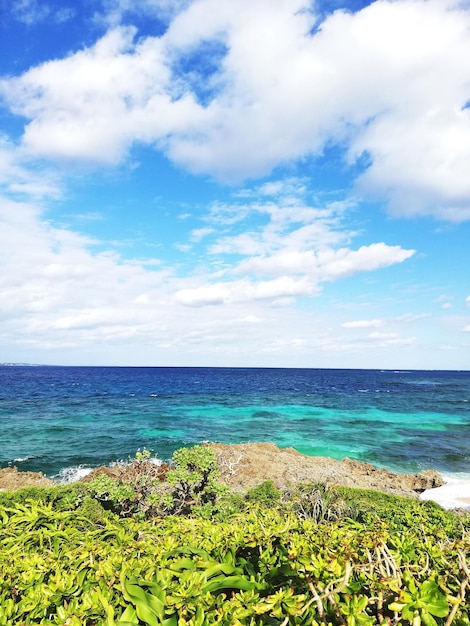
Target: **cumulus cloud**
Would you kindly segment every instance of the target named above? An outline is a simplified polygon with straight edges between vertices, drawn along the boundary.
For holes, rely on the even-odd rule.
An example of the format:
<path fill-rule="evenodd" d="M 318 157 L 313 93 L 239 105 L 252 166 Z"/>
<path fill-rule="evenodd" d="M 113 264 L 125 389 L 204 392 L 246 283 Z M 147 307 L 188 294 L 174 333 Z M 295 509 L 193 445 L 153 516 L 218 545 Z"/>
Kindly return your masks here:
<path fill-rule="evenodd" d="M 316 277 L 320 281 L 333 280 L 351 275 L 361 271 L 368 271 L 401 262 L 414 255 L 414 250 L 405 250 L 398 246 L 389 246 L 383 243 L 377 243 L 366 246 L 362 246 L 357 250 L 351 250 L 346 248 L 325 250 L 318 253 L 310 250 L 305 252 L 291 251 L 284 251 L 276 253 L 268 257 L 254 257 L 239 264 L 236 270 L 238 272 L 248 272 L 256 274 L 306 273 Z"/>
<path fill-rule="evenodd" d="M 351 295 L 360 281 L 347 283 L 348 319 L 338 307 L 329 284 L 407 262 L 416 251 L 387 242 L 388 234 L 366 239 L 364 214 L 352 213 L 364 198 L 385 199 L 394 215 L 430 215 L 456 222 L 470 218 L 469 142 L 470 9 L 459 0 L 377 0 L 354 12 L 317 13 L 311 0 L 124 0 L 101 0 L 107 32 L 95 42 L 62 58 L 42 63 L 20 75 L 0 78 L 0 103 L 17 116 L 14 132 L 24 123 L 19 139 L 0 138 L 0 341 L 50 350 L 68 347 L 99 351 L 99 346 L 131 345 L 146 362 L 154 362 L 154 348 L 181 354 L 219 354 L 224 365 L 229 354 L 244 360 L 251 354 L 284 355 L 317 354 L 354 354 L 360 367 L 362 354 L 383 347 L 401 357 L 401 347 L 413 345 L 417 338 L 403 336 L 402 326 L 430 316 L 426 313 L 383 316 L 378 302 L 369 310 Z M 196 174 L 208 174 L 224 182 L 238 182 L 270 172 L 279 165 L 301 161 L 304 178 L 290 177 L 234 189 L 231 201 L 227 192 L 201 217 L 202 208 L 177 207 L 188 226 L 187 238 L 179 235 L 173 249 L 183 253 L 168 266 L 159 259 L 126 261 L 110 245 L 53 223 L 45 199 L 61 197 L 71 163 L 92 167 L 114 166 L 134 157 L 133 148 L 142 144 L 165 154 L 175 163 Z M 331 201 L 340 195 L 322 184 L 321 155 L 331 147 L 339 160 L 338 178 L 356 176 L 347 201 Z M 21 20 L 67 20 L 71 13 L 52 14 L 49 4 L 17 0 L 12 9 Z M 414 328 L 423 335 L 437 336 L 435 318 Z M 96 210 L 85 207 L 75 222 L 97 218 Z M 470 332 L 461 317 L 453 326 Z M 443 295 L 439 302 L 447 308 L 451 298 Z M 145 15 L 145 32 L 130 24 L 141 24 Z M 314 300 L 322 291 L 330 296 Z"/>
<path fill-rule="evenodd" d="M 188 288 L 177 291 L 175 298 L 178 303 L 188 306 L 203 306 L 217 304 L 228 304 L 240 302 L 246 303 L 259 300 L 263 300 L 291 302 L 291 298 L 302 296 L 310 296 L 319 291 L 316 285 L 306 277 L 280 276 L 274 279 L 256 282 L 247 278 L 246 279 L 202 285 L 195 288 Z"/>
<path fill-rule="evenodd" d="M 342 226 L 342 205 L 319 209 L 304 202 L 301 185 L 294 186 L 300 195 L 294 196 L 291 182 L 288 202 L 278 191 L 284 186 L 280 180 L 276 192 L 277 202 L 263 203 L 258 200 L 266 195 L 266 189 L 252 190 L 251 202 L 239 197 L 219 211 L 209 206 L 204 228 L 188 231 L 188 247 L 206 245 L 210 252 L 182 278 L 158 259 L 126 261 L 102 242 L 46 221 L 39 205 L 0 197 L 0 313 L 4 337 L 14 337 L 14 344 L 53 350 L 65 347 L 87 349 L 104 345 L 116 346 L 131 341 L 136 345 L 151 344 L 167 350 L 180 349 L 186 339 L 192 346 L 201 345 L 208 336 L 233 353 L 240 349 L 241 328 L 250 327 L 242 340 L 244 354 L 257 333 L 251 328 L 263 321 L 263 331 L 257 339 L 260 351 L 274 352 L 281 348 L 272 344 L 273 328 L 285 333 L 286 345 L 310 349 L 312 345 L 301 340 L 300 326 L 306 333 L 310 323 L 300 315 L 297 327 L 285 328 L 287 318 L 297 316 L 293 303 L 300 298 L 311 298 L 320 294 L 323 284 L 404 261 L 414 251 L 379 243 L 355 248 L 344 246 L 354 235 Z M 239 202 L 244 208 L 244 220 L 231 226 L 245 230 L 247 221 L 252 223 L 251 237 L 253 246 L 237 246 L 238 260 L 227 260 L 234 252 L 216 226 L 217 221 L 230 221 L 231 212 L 236 213 Z M 250 220 L 259 214 L 266 218 L 259 222 Z M 330 345 L 319 336 L 320 346 Z"/>
<path fill-rule="evenodd" d="M 220 69 L 219 83 L 222 87 L 209 106 L 206 127 L 197 129 L 197 136 L 173 137 L 169 147 L 171 156 L 194 171 L 210 171 L 224 177 L 253 175 L 265 172 L 278 163 L 308 154 L 320 154 L 327 141 L 344 143 L 350 164 L 366 157 L 368 166 L 357 182 L 358 190 L 366 194 L 388 198 L 392 211 L 404 215 L 429 213 L 455 221 L 469 219 L 470 191 L 467 175 L 470 156 L 468 136 L 470 111 L 465 106 L 470 96 L 467 81 L 470 40 L 468 36 L 469 11 L 452 1 L 421 2 L 414 0 L 395 2 L 378 1 L 353 14 L 339 11 L 327 17 L 313 36 L 310 30 L 314 16 L 308 12 L 306 3 L 279 3 L 275 10 L 261 1 L 244 7 L 244 11 L 216 10 L 210 0 L 195 3 L 172 24 L 167 37 L 180 48 L 193 46 L 203 37 L 225 37 L 229 47 Z"/>
<path fill-rule="evenodd" d="M 87 343 L 121 338 L 130 334 L 158 333 L 158 312 L 154 310 L 156 299 L 164 308 L 165 271 L 150 271 L 130 263 L 125 263 L 114 252 L 93 253 L 94 240 L 69 230 L 58 228 L 42 219 L 40 210 L 34 204 L 14 202 L 0 196 L 0 262 L 2 269 L 0 280 L 0 317 L 3 321 L 3 329 L 9 328 L 9 333 L 18 343 L 27 342 L 39 345 L 60 345 L 63 340 L 76 346 L 83 342 Z M 69 331 L 66 336 L 55 331 Z"/>
<path fill-rule="evenodd" d="M 200 365 L 202 357 L 212 364 L 234 362 L 239 354 L 240 364 L 255 353 L 282 353 L 282 345 L 273 346 L 273 328 L 281 335 L 286 346 L 299 347 L 299 339 L 310 325 L 294 309 L 265 306 L 266 301 L 288 292 L 296 294 L 299 290 L 294 279 L 289 285 L 285 279 L 268 281 L 264 284 L 230 283 L 191 290 L 187 286 L 198 283 L 196 277 L 180 279 L 156 260 L 154 264 L 125 261 L 113 250 L 98 252 L 93 250 L 98 242 L 76 232 L 56 227 L 43 218 L 40 208 L 30 203 L 15 202 L 0 196 L 0 309 L 2 354 L 28 355 L 25 360 L 38 359 L 42 362 L 71 363 L 114 363 L 139 364 L 172 363 Z M 229 300 L 236 289 L 251 299 L 247 302 Z M 319 339 L 310 329 L 307 349 Z M 225 306 L 213 306 L 208 314 L 207 306 L 223 301 Z M 175 306 L 175 292 L 178 300 L 187 306 Z"/>
<path fill-rule="evenodd" d="M 115 26 L 93 46 L 59 60 L 49 62 L 1 82 L 0 91 L 13 112 L 28 119 L 22 142 L 31 154 L 56 158 L 70 158 L 112 164 L 125 158 L 136 141 L 156 146 L 179 164 L 196 173 L 209 173 L 223 180 L 239 180 L 267 173 L 275 166 L 310 155 L 321 155 L 326 145 L 342 145 L 347 163 L 361 166 L 356 188 L 359 193 L 388 200 L 392 212 L 402 215 L 430 215 L 456 222 L 470 219 L 470 120 L 468 75 L 470 71 L 470 11 L 466 4 L 453 0 L 378 0 L 355 12 L 337 11 L 320 21 L 308 0 L 281 0 L 273 4 L 267 0 L 196 0 L 174 3 L 167 30 L 160 36 L 137 38 L 135 29 Z M 162 0 L 139 0 L 134 11 L 167 12 L 170 3 Z M 132 10 L 127 0 L 109 4 L 121 15 Z M 204 75 L 186 68 L 203 65 Z"/>
<path fill-rule="evenodd" d="M 288 181 L 278 181 L 251 189 L 251 197 L 246 202 L 246 194 L 237 194 L 232 203 L 217 204 L 211 208 L 206 219 L 208 227 L 191 232 L 190 240 L 200 241 L 200 234 L 213 236 L 207 243 L 208 259 L 212 258 L 218 270 L 197 284 L 178 290 L 175 301 L 187 306 L 197 306 L 266 300 L 289 302 L 294 298 L 319 295 L 323 283 L 339 280 L 358 273 L 372 271 L 402 262 L 411 257 L 416 251 L 388 245 L 383 242 L 361 246 L 357 249 L 343 245 L 353 239 L 354 233 L 343 226 L 344 206 L 340 203 L 333 203 L 325 208 L 318 208 L 305 202 L 305 189 L 292 179 Z M 239 233 L 231 235 L 218 234 L 217 225 L 223 228 L 229 225 L 232 233 L 237 228 Z M 227 255 L 236 255 L 240 260 L 223 261 Z M 275 196 L 266 203 L 266 195 Z M 257 219 L 260 215 L 264 218 L 260 223 Z"/>
<path fill-rule="evenodd" d="M 13 111 L 32 120 L 25 128 L 23 139 L 24 148 L 31 154 L 50 158 L 77 159 L 106 164 L 116 164 L 124 158 L 130 145 L 135 141 L 154 142 L 177 130 L 184 131 L 188 123 L 194 124 L 199 116 L 197 106 L 191 94 L 175 99 L 170 85 L 171 73 L 164 60 L 161 40 L 151 37 L 134 45 L 135 28 L 123 27 L 111 30 L 91 48 L 86 49 L 59 61 L 50 61 L 32 69 L 18 79 L 7 79 L 0 82 L 0 91 L 9 102 Z"/>

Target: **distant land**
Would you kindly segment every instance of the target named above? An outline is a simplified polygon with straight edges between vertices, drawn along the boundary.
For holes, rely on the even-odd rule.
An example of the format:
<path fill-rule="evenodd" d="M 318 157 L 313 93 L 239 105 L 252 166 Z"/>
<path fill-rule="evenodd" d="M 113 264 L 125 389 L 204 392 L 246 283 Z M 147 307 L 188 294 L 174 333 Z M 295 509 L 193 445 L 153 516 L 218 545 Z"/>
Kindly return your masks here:
<path fill-rule="evenodd" d="M 4 362 L 0 363 L 0 367 L 12 367 L 19 366 L 24 367 L 22 366 L 34 367 L 38 367 L 42 365 L 40 364 L 24 363 Z"/>

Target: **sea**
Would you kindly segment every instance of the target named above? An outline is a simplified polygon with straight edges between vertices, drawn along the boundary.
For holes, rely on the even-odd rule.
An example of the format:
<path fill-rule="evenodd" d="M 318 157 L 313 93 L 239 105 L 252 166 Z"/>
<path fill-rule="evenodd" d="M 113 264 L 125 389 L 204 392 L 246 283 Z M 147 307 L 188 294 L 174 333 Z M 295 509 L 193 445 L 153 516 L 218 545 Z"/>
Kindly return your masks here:
<path fill-rule="evenodd" d="M 470 371 L 417 371 L 395 370 L 171 367 L 100 367 L 0 366 L 0 468 L 16 466 L 19 471 L 40 471 L 50 478 L 64 482 L 75 480 L 95 467 L 133 459 L 138 450 L 149 449 L 155 460 L 168 461 L 176 449 L 208 441 L 231 443 L 270 441 L 282 448 L 291 447 L 306 455 L 358 459 L 397 472 L 415 473 L 428 469 L 437 469 L 447 481 L 445 487 L 423 494 L 447 506 L 470 506 Z"/>

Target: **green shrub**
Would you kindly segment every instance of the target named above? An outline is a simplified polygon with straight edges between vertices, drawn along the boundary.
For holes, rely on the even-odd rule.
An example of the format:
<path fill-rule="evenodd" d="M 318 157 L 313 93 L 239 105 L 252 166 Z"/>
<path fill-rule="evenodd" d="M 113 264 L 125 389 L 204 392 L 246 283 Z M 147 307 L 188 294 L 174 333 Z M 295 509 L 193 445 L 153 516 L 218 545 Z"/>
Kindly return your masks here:
<path fill-rule="evenodd" d="M 216 503 L 228 490 L 217 481 L 219 473 L 214 452 L 209 448 L 197 446 L 190 448 L 181 448 L 173 454 L 174 469 L 165 469 L 163 481 L 156 477 L 155 465 L 148 461 L 149 451 L 138 452 L 134 461 L 114 478 L 104 474 L 99 475 L 86 486 L 87 492 L 101 504 L 103 508 L 123 517 L 135 517 L 140 519 L 177 514 L 191 514 L 208 519 L 217 512 Z"/>
<path fill-rule="evenodd" d="M 99 501 L 89 495 L 85 496 L 84 500 L 76 510 L 77 514 L 86 518 L 93 522 L 95 524 L 100 525 L 105 524 L 105 520 L 109 518 L 109 515 L 105 509 L 100 503 Z"/>
<path fill-rule="evenodd" d="M 284 501 L 289 508 L 301 519 L 310 519 L 317 523 L 335 521 L 344 518 L 350 518 L 354 519 L 358 516 L 356 510 L 352 502 L 348 502 L 335 487 L 328 486 L 321 484 L 306 483 L 298 485 L 293 491 L 289 491 L 284 494 Z"/>
<path fill-rule="evenodd" d="M 281 498 L 281 492 L 274 486 L 274 482 L 272 480 L 268 480 L 247 491 L 246 498 L 249 501 L 255 502 L 267 506 L 271 506 L 279 503 Z"/>
<path fill-rule="evenodd" d="M 386 522 L 392 530 L 396 531 L 414 529 L 418 526 L 440 538 L 456 538 L 461 536 L 463 530 L 470 531 L 470 515 L 457 515 L 450 511 L 444 509 L 438 504 L 432 501 L 425 501 L 417 499 L 392 495 L 377 491 L 338 487 L 337 491 L 347 504 L 354 508 L 356 519 L 366 524 L 372 524 L 378 520 Z"/>
<path fill-rule="evenodd" d="M 40 500 L 45 503 L 52 504 L 55 510 L 72 510 L 80 505 L 86 494 L 86 488 L 83 484 L 77 483 L 66 485 L 60 485 L 49 487 L 24 487 L 14 491 L 8 491 L 0 492 L 0 508 L 5 507 L 14 506 L 27 500 L 35 501 Z"/>
<path fill-rule="evenodd" d="M 59 487 L 41 499 L 38 490 L 26 501 L 12 498 L 0 508 L 0 612 L 0 626 L 36 625 L 41 626 L 202 626 L 216 624 L 227 626 L 413 626 L 470 626 L 470 543 L 465 532 L 457 534 L 462 519 L 427 503 L 369 492 L 339 489 L 322 491 L 311 485 L 304 486 L 274 506 L 251 500 L 245 503 L 241 496 L 215 496 L 211 484 L 211 459 L 191 465 L 200 452 L 183 454 L 186 474 L 179 477 L 200 489 L 196 496 L 210 486 L 208 501 L 191 506 L 192 517 L 170 515 L 141 522 L 132 517 L 120 518 L 105 511 L 90 491 L 76 507 L 75 491 Z M 323 512 L 336 501 L 358 504 L 359 518 L 344 517 L 325 523 L 325 515 L 299 515 L 292 503 L 303 496 L 312 507 L 321 495 Z M 125 500 L 119 486 L 102 480 L 94 490 L 102 499 L 113 493 L 116 502 Z M 226 522 L 215 519 L 226 507 L 236 513 Z M 148 499 L 169 497 L 175 485 L 168 485 L 169 493 L 155 491 Z M 68 492 L 72 508 L 56 510 L 58 502 L 63 507 Z M 442 521 L 452 536 L 441 530 Z"/>
<path fill-rule="evenodd" d="M 176 468 L 168 472 L 167 477 L 168 482 L 172 487 L 171 494 L 173 501 L 171 514 L 188 514 L 194 509 L 200 513 L 202 509 L 199 507 L 204 507 L 204 515 L 208 515 L 209 507 L 213 507 L 218 499 L 227 492 L 228 488 L 217 481 L 220 474 L 215 454 L 211 448 L 198 445 L 190 448 L 182 448 L 175 451 L 172 458 Z"/>

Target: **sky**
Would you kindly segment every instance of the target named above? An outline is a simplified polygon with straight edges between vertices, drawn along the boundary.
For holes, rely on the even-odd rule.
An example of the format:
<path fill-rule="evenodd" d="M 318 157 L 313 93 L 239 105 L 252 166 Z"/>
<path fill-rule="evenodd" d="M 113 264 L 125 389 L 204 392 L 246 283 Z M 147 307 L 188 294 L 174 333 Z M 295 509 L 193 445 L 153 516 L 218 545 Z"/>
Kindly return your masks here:
<path fill-rule="evenodd" d="M 420 369 L 470 369 L 470 2 L 463 0 L 12 0 L 0 4 L 0 361 L 66 365 L 195 366 Z"/>

